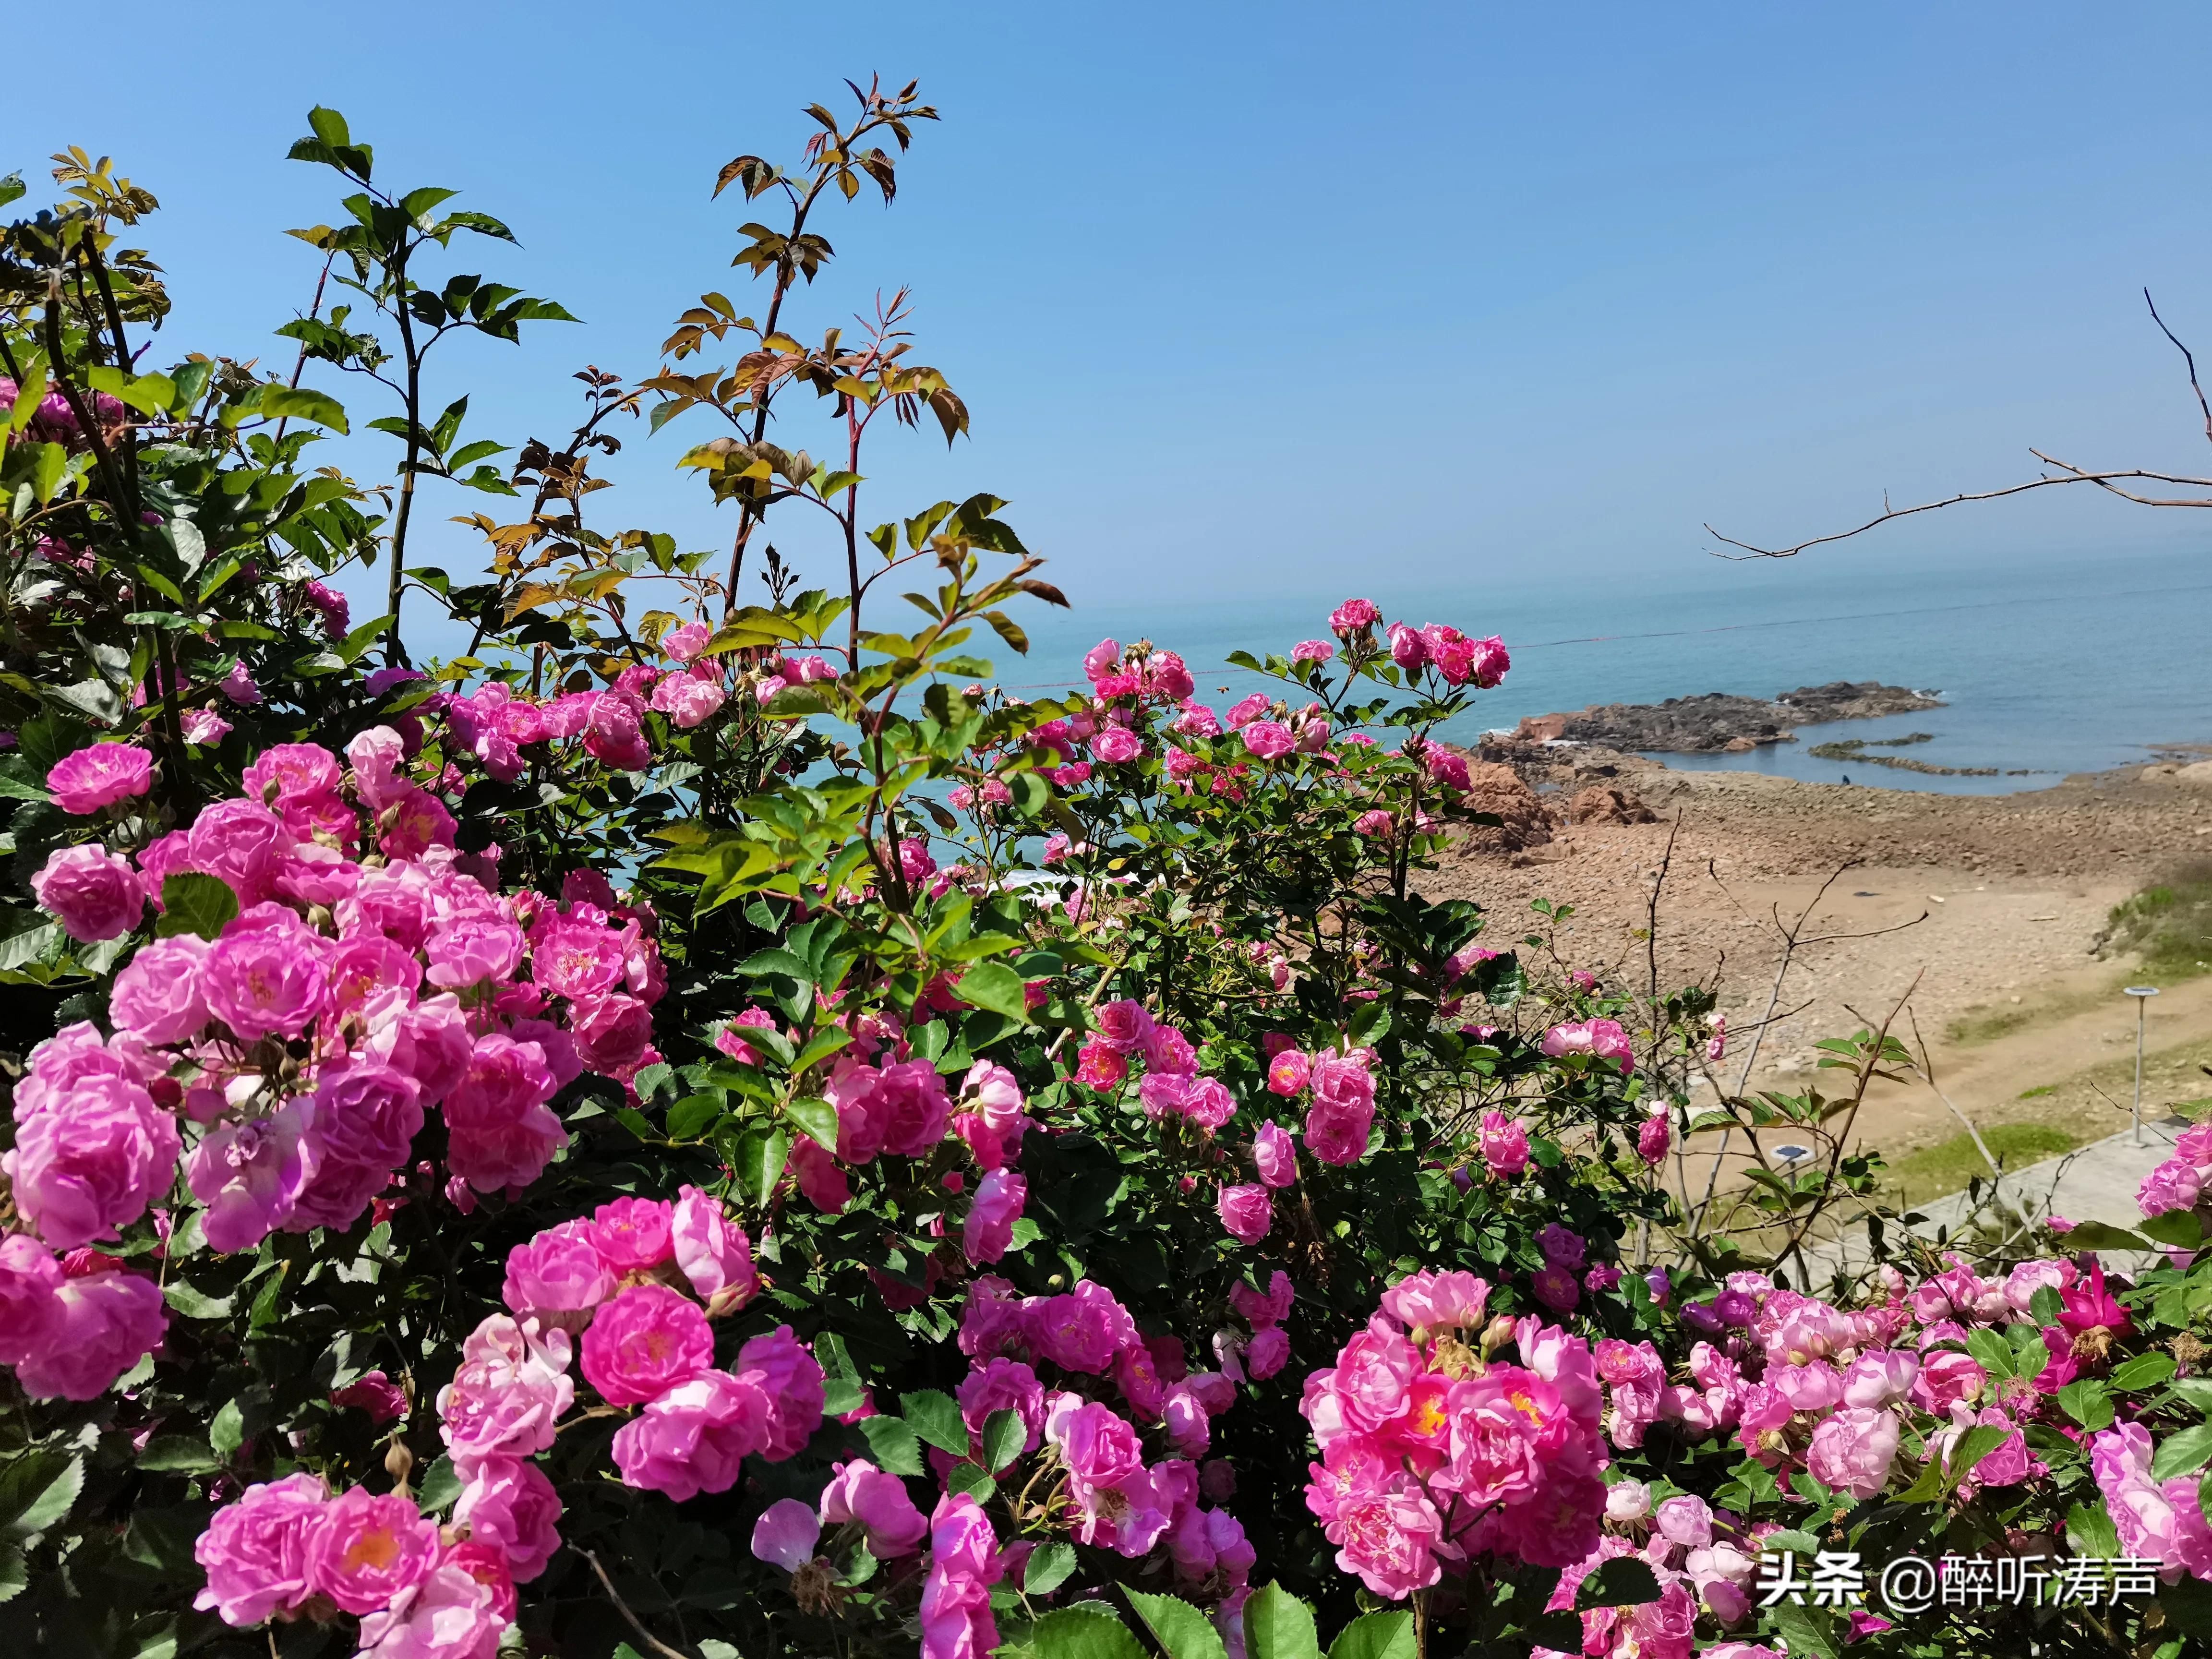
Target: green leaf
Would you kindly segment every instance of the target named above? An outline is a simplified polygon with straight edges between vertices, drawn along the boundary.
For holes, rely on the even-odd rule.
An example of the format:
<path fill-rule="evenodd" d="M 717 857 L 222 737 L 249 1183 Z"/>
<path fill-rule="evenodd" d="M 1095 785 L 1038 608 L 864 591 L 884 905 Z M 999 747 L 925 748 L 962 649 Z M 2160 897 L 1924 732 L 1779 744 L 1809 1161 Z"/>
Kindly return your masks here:
<path fill-rule="evenodd" d="M 665 1121 L 666 1135 L 671 1140 L 688 1140 L 698 1138 L 720 1118 L 725 1109 L 725 1097 L 718 1093 L 701 1093 L 690 1096 L 678 1102 L 669 1109 Z"/>
<path fill-rule="evenodd" d="M 2096 1221 L 2078 1222 L 2066 1236 L 2066 1248 L 2069 1252 L 2079 1249 L 2104 1250 L 2143 1250 L 2154 1248 L 2148 1240 L 2136 1233 Z"/>
<path fill-rule="evenodd" d="M 26 1563 L 21 1551 L 12 1544 L 0 1546 L 0 1604 L 10 1601 L 27 1586 Z"/>
<path fill-rule="evenodd" d="M 2066 1522 L 2067 1538 L 2075 1554 L 2108 1560 L 2121 1555 L 2117 1529 L 2101 1498 L 2092 1508 L 2077 1504 L 2069 1510 Z"/>
<path fill-rule="evenodd" d="M 259 413 L 272 418 L 298 418 L 314 422 L 343 434 L 350 432 L 343 404 L 328 394 L 312 388 L 271 386 L 264 388 L 259 399 Z"/>
<path fill-rule="evenodd" d="M 1141 1644 L 1109 1607 L 1099 1602 L 1084 1602 L 1048 1613 L 1031 1627 L 1030 1641 L 1036 1659 L 1147 1659 Z"/>
<path fill-rule="evenodd" d="M 1320 1659 L 1320 1649 L 1312 1607 L 1272 1583 L 1254 1593 L 1247 1601 L 1245 1613 L 1249 1659 Z"/>
<path fill-rule="evenodd" d="M 2008 1436 L 2010 1431 L 1997 1425 L 1978 1425 L 1966 1432 L 1953 1448 L 1948 1466 L 1946 1483 L 1948 1487 L 1955 1488 L 1983 1459 L 1998 1448 Z"/>
<path fill-rule="evenodd" d="M 462 1483 L 450 1455 L 441 1455 L 428 1469 L 419 1484 L 416 1497 L 419 1506 L 426 1512 L 438 1512 L 448 1508 L 459 1497 Z"/>
<path fill-rule="evenodd" d="M 0 1474 L 0 1540 L 19 1544 L 38 1536 L 64 1520 L 85 1483 L 82 1458 L 50 1450 L 19 1458 Z"/>
<path fill-rule="evenodd" d="M 948 1492 L 972 1497 L 980 1504 L 988 1504 L 996 1494 L 998 1486 L 990 1473 L 974 1462 L 964 1459 L 954 1464 L 945 1475 L 945 1488 Z"/>
<path fill-rule="evenodd" d="M 1610 1558 L 1585 1577 L 1577 1592 L 1574 1607 L 1578 1613 L 1601 1607 L 1644 1604 L 1658 1601 L 1662 1592 L 1650 1565 L 1632 1556 Z"/>
<path fill-rule="evenodd" d="M 817 1097 L 800 1097 L 789 1102 L 785 1109 L 785 1115 L 795 1127 L 824 1149 L 834 1151 L 839 1140 L 839 1122 L 836 1110 L 828 1101 Z M 964 1443 L 958 1449 L 965 1450 Z"/>
<path fill-rule="evenodd" d="M 162 887 L 164 911 L 155 928 L 156 936 L 164 938 L 189 933 L 210 941 L 219 939 L 225 925 L 238 915 L 240 905 L 234 890 L 219 877 L 198 872 L 178 872 L 166 876 Z"/>
<path fill-rule="evenodd" d="M 1412 1613 L 1408 1610 L 1393 1610 L 1367 1613 L 1353 1620 L 1341 1630 L 1329 1648 L 1328 1659 L 1415 1659 L 1418 1650 L 1413 1633 Z"/>
<path fill-rule="evenodd" d="M 966 1456 L 969 1447 L 969 1436 L 957 1401 L 950 1395 L 937 1390 L 920 1390 L 900 1396 L 900 1413 L 920 1438 L 957 1456 Z"/>
<path fill-rule="evenodd" d="M 1009 1408 L 992 1413 L 987 1419 L 981 1437 L 986 1467 L 994 1474 L 1003 1470 L 1022 1454 L 1026 1443 L 1027 1428 L 1019 1413 Z"/>
<path fill-rule="evenodd" d="M 968 1005 L 996 1012 L 1023 1024 L 1029 1023 L 1024 981 L 1013 969 L 1002 963 L 983 962 L 969 969 L 955 985 L 955 994 Z"/>
<path fill-rule="evenodd" d="M 2114 1408 L 2105 1384 L 2100 1381 L 2084 1378 L 2069 1384 L 2058 1390 L 2055 1398 L 2063 1410 L 2085 1429 L 2096 1430 L 2108 1425 L 2114 1418 Z"/>
<path fill-rule="evenodd" d="M 921 1476 L 926 1471 L 915 1432 L 902 1418 L 881 1414 L 860 1419 L 855 1426 L 868 1442 L 875 1463 L 890 1474 L 908 1476 Z"/>
<path fill-rule="evenodd" d="M 230 1317 L 234 1310 L 232 1299 L 210 1297 L 183 1280 L 174 1280 L 163 1287 L 163 1297 L 169 1305 L 188 1319 L 220 1319 Z"/>
<path fill-rule="evenodd" d="M 2158 1447 L 2152 1459 L 2151 1479 L 2160 1483 L 2173 1477 L 2194 1473 L 2212 1458 L 2212 1424 L 2200 1424 L 2175 1433 Z"/>
<path fill-rule="evenodd" d="M 1817 1659 L 1839 1659 L 1834 1616 L 1812 1607 L 1793 1605 L 1785 1601 L 1766 1611 L 1766 1617 L 1787 1639 L 1793 1659 L 1802 1659 L 1802 1656 L 1817 1656 Z"/>
<path fill-rule="evenodd" d="M 756 1208 L 766 1208 L 787 1164 L 790 1142 L 781 1131 L 755 1131 L 747 1134 L 738 1144 L 734 1162 L 739 1182 Z"/>
<path fill-rule="evenodd" d="M 2176 1362 L 2168 1354 L 2154 1352 L 2143 1354 L 2128 1361 L 2114 1369 L 2108 1378 L 2112 1387 L 2125 1390 L 2141 1390 L 2157 1387 L 2172 1377 L 2176 1369 Z"/>
<path fill-rule="evenodd" d="M 1048 1595 L 1073 1575 L 1078 1562 L 1073 1547 L 1066 1542 L 1056 1540 L 1039 1545 L 1030 1556 L 1024 1573 L 1023 1591 L 1029 1595 Z"/>
<path fill-rule="evenodd" d="M 216 1413 L 210 1427 L 210 1444 L 217 1454 L 227 1461 L 237 1452 L 244 1439 L 243 1412 L 239 1399 L 234 1397 L 225 1401 Z"/>
<path fill-rule="evenodd" d="M 2138 1228 L 2143 1235 L 2161 1245 L 2191 1250 L 2197 1249 L 2203 1242 L 2203 1226 L 2194 1211 L 2179 1210 L 2146 1218 Z"/>
<path fill-rule="evenodd" d="M 1966 1346 L 1970 1355 L 1994 1377 L 2010 1377 L 2014 1374 L 2015 1367 L 2013 1350 L 2002 1336 L 1987 1328 L 1977 1328 L 1967 1333 Z"/>
<path fill-rule="evenodd" d="M 204 1439 L 186 1435 L 156 1436 L 133 1460 L 133 1467 L 145 1471 L 189 1474 L 210 1473 L 222 1466 Z"/>
<path fill-rule="evenodd" d="M 1139 1618 L 1170 1659 L 1225 1659 L 1225 1649 L 1210 1619 L 1198 1608 L 1178 1598 L 1126 1589 L 1126 1595 Z"/>

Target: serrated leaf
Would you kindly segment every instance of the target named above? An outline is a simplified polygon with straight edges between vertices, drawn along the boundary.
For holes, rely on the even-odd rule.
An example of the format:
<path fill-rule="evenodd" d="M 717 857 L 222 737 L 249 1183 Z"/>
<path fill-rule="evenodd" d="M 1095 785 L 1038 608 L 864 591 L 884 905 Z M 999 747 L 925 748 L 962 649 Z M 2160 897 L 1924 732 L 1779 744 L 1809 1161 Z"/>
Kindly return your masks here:
<path fill-rule="evenodd" d="M 1102 1602 L 1084 1602 L 1048 1613 L 1031 1627 L 1030 1641 L 1036 1659 L 1146 1659 L 1145 1649 L 1116 1614 Z"/>
<path fill-rule="evenodd" d="M 85 1483 L 82 1458 L 48 1450 L 20 1458 L 0 1474 L 0 1540 L 18 1544 L 35 1537 L 64 1520 Z"/>
<path fill-rule="evenodd" d="M 234 1397 L 225 1401 L 210 1424 L 209 1435 L 210 1443 L 217 1455 L 227 1461 L 237 1452 L 244 1439 L 243 1412 L 239 1400 Z"/>
<path fill-rule="evenodd" d="M 702 1135 L 721 1115 L 725 1109 L 725 1098 L 718 1093 L 701 1093 L 687 1097 L 670 1107 L 665 1120 L 665 1133 L 670 1140 L 690 1140 Z"/>
<path fill-rule="evenodd" d="M 1224 1645 L 1208 1616 L 1198 1608 L 1178 1598 L 1127 1589 L 1124 1593 L 1145 1625 L 1170 1659 L 1225 1659 Z M 1410 1644 L 1404 1659 L 1412 1659 Z"/>
<path fill-rule="evenodd" d="M 173 1280 L 163 1287 L 163 1296 L 168 1305 L 189 1319 L 218 1319 L 229 1317 L 234 1310 L 232 1299 L 210 1297 L 182 1280 Z"/>
<path fill-rule="evenodd" d="M 155 928 L 156 936 L 164 938 L 189 933 L 210 941 L 219 939 L 223 927 L 240 912 L 236 891 L 222 878 L 199 872 L 178 872 L 166 877 L 162 885 L 163 913 Z"/>
<path fill-rule="evenodd" d="M 27 1585 L 27 1566 L 21 1550 L 11 1544 L 0 1544 L 0 1603 L 5 1603 L 21 1593 Z"/>
<path fill-rule="evenodd" d="M 1021 1455 L 1026 1444 L 1027 1429 L 1018 1413 L 1009 1408 L 991 1413 L 985 1424 L 981 1437 L 985 1467 L 994 1474 L 1003 1470 Z"/>
<path fill-rule="evenodd" d="M 2156 1387 L 2172 1378 L 2177 1364 L 2170 1355 L 2154 1352 L 2141 1355 L 2115 1368 L 2107 1379 L 2112 1387 L 2126 1390 L 2141 1390 Z"/>
<path fill-rule="evenodd" d="M 839 1121 L 836 1109 L 828 1101 L 817 1097 L 799 1097 L 790 1102 L 785 1109 L 785 1115 L 799 1129 L 826 1150 L 836 1150 L 839 1139 Z"/>
<path fill-rule="evenodd" d="M 957 1457 L 967 1455 L 970 1437 L 956 1400 L 941 1391 L 923 1389 L 901 1395 L 900 1414 L 922 1440 Z"/>
<path fill-rule="evenodd" d="M 419 1507 L 428 1514 L 447 1510 L 459 1496 L 462 1483 L 450 1455 L 442 1454 L 428 1469 L 418 1485 L 416 1498 Z"/>
<path fill-rule="evenodd" d="M 1415 1659 L 1419 1650 L 1414 1638 L 1412 1612 L 1406 1610 L 1369 1613 L 1351 1621 L 1341 1630 L 1329 1648 L 1328 1659 Z"/>
<path fill-rule="evenodd" d="M 1322 1659 L 1313 1609 L 1277 1584 L 1271 1583 L 1253 1593 L 1244 1608 L 1249 1659 Z"/>
<path fill-rule="evenodd" d="M 2066 1519 L 2066 1535 L 2075 1554 L 2107 1561 L 2120 1555 L 2118 1531 L 2101 1498 L 2094 1506 L 2076 1505 L 2070 1510 Z"/>
<path fill-rule="evenodd" d="M 1078 1561 L 1073 1546 L 1055 1540 L 1039 1545 L 1031 1554 L 1025 1567 L 1022 1589 L 1026 1595 L 1038 1596 L 1051 1594 L 1073 1573 Z"/>
<path fill-rule="evenodd" d="M 781 1131 L 755 1130 L 739 1140 L 734 1164 L 741 1187 L 756 1208 L 766 1208 L 787 1163 L 790 1139 Z"/>
<path fill-rule="evenodd" d="M 891 1474 L 907 1476 L 921 1476 L 926 1469 L 915 1432 L 902 1418 L 881 1414 L 860 1419 L 855 1426 L 870 1445 L 872 1459 L 880 1468 Z"/>
<path fill-rule="evenodd" d="M 969 969 L 956 983 L 954 992 L 963 1001 L 1024 1024 L 1028 1022 L 1025 986 L 1022 977 L 1004 963 L 983 962 Z"/>
<path fill-rule="evenodd" d="M 1608 1559 L 1584 1577 L 1576 1594 L 1575 1608 L 1578 1612 L 1608 1607 L 1638 1605 L 1659 1601 L 1662 1591 L 1649 1564 L 1632 1555 Z"/>
<path fill-rule="evenodd" d="M 2193 1474 L 2212 1458 L 2212 1424 L 2202 1424 L 2180 1431 L 2159 1445 L 2151 1462 L 2151 1479 L 2160 1483 L 2175 1476 Z"/>

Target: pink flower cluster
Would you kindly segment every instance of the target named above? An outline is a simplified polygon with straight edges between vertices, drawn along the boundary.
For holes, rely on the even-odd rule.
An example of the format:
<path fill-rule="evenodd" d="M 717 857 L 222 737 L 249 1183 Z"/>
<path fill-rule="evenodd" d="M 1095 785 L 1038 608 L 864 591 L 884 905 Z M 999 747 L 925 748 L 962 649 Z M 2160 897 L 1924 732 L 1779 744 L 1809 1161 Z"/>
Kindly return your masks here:
<path fill-rule="evenodd" d="M 422 1516 L 411 1498 L 353 1487 L 333 1498 L 319 1477 L 303 1472 L 252 1487 L 215 1514 L 194 1549 L 208 1579 L 195 1604 L 241 1629 L 329 1607 L 361 1618 L 361 1651 L 389 1659 L 491 1659 L 516 1613 L 515 1584 L 541 1572 L 558 1542 L 559 1500 L 533 1463 L 516 1464 L 526 1474 L 494 1490 L 476 1479 L 464 1493 L 451 1528 Z"/>
<path fill-rule="evenodd" d="M 2212 1182 L 2212 1123 L 2197 1124 L 2183 1133 L 2176 1143 L 2173 1155 L 2156 1166 L 2142 1182 L 2137 1196 L 2138 1206 L 2146 1217 L 2197 1208 L 2204 1200 L 2205 1188 Z"/>
<path fill-rule="evenodd" d="M 375 727 L 349 745 L 350 775 L 330 750 L 306 743 L 270 749 L 246 770 L 246 796 L 216 803 L 127 860 L 93 843 L 55 854 L 42 873 L 40 897 L 78 938 L 112 937 L 134 927 L 169 876 L 197 872 L 229 885 L 240 909 L 213 940 L 183 933 L 143 945 L 116 975 L 107 1006 L 113 1036 L 79 1023 L 39 1046 L 15 1092 L 15 1146 L 3 1159 L 21 1218 L 56 1250 L 114 1238 L 171 1190 L 180 1160 L 209 1245 L 223 1253 L 251 1248 L 273 1231 L 351 1228 L 406 1166 L 429 1107 L 443 1110 L 453 1201 L 528 1185 L 568 1140 L 550 1100 L 586 1068 L 623 1082 L 653 1059 L 650 1006 L 665 987 L 649 912 L 623 908 L 602 878 L 572 876 L 565 903 L 497 891 L 495 861 L 457 855 L 446 809 L 404 774 L 404 740 L 391 727 Z M 98 1304 L 121 1310 L 129 1295 L 99 1291 Z M 70 786 L 100 793 L 82 767 Z M 87 1364 L 108 1345 L 82 1341 Z M 146 1330 L 143 1317 L 112 1328 Z"/>
<path fill-rule="evenodd" d="M 1139 1001 L 1123 998 L 1101 1006 L 1091 1016 L 1091 1033 L 1079 1050 L 1073 1081 L 1099 1093 L 1118 1091 L 1127 1079 L 1133 1062 L 1141 1062 L 1146 1069 L 1137 1088 L 1147 1119 L 1155 1122 L 1181 1118 L 1209 1134 L 1227 1124 L 1237 1108 L 1233 1097 L 1218 1079 L 1201 1073 L 1196 1051 L 1179 1028 L 1158 1023 Z"/>
<path fill-rule="evenodd" d="M 1554 1612 L 1571 1609 L 1584 1579 L 1608 1559 L 1634 1555 L 1650 1568 L 1662 1590 L 1658 1601 L 1582 1614 L 1584 1659 L 1689 1659 L 1695 1647 L 1693 1629 L 1700 1601 L 1725 1626 L 1745 1617 L 1764 1536 L 1775 1529 L 1771 1523 L 1748 1528 L 1737 1517 L 1692 1494 L 1673 1497 L 1653 1505 L 1650 1492 L 1641 1483 L 1627 1480 L 1608 1488 L 1604 1510 L 1610 1530 L 1583 1560 L 1565 1570 L 1547 1607 Z M 1735 1653 L 1735 1659 L 1749 1659 L 1767 1650 L 1732 1644 L 1705 1649 L 1707 1654 Z M 1537 1654 L 1554 1659 L 1555 1650 L 1539 1646 Z"/>
<path fill-rule="evenodd" d="M 32 1399 L 94 1400 L 161 1342 L 167 1328 L 166 1304 L 157 1283 L 99 1252 L 79 1249 L 59 1259 L 27 1233 L 0 1236 L 0 1364 L 14 1367 L 19 1384 Z"/>
<path fill-rule="evenodd" d="M 1421 1273 L 1393 1285 L 1367 1328 L 1347 1342 L 1334 1367 L 1308 1377 L 1302 1406 L 1322 1456 L 1311 1468 L 1306 1501 L 1338 1552 L 1338 1564 L 1377 1595 L 1400 1601 L 1485 1555 L 1539 1565 L 1572 1566 L 1595 1547 L 1606 1499 L 1601 1388 L 1588 1343 L 1531 1317 L 1486 1334 L 1479 1348 L 1459 1335 L 1482 1324 L 1489 1286 L 1471 1274 Z M 1520 1363 L 1504 1363 L 1495 1356 L 1510 1340 Z"/>
<path fill-rule="evenodd" d="M 1480 688 L 1489 689 L 1499 684 L 1510 666 L 1510 657 L 1500 638 L 1472 639 L 1448 624 L 1431 623 L 1418 629 L 1402 623 L 1390 624 L 1386 633 L 1391 659 L 1410 677 L 1431 666 L 1447 684 L 1455 687 L 1471 682 Z"/>
<path fill-rule="evenodd" d="M 1632 1043 L 1623 1026 L 1611 1018 L 1595 1018 L 1585 1021 L 1565 1023 L 1550 1027 L 1539 1043 L 1543 1054 L 1555 1058 L 1584 1054 L 1596 1060 L 1610 1062 L 1625 1076 L 1632 1073 L 1634 1061 Z"/>
<path fill-rule="evenodd" d="M 1376 1089 L 1370 1051 L 1324 1049 L 1310 1054 L 1293 1047 L 1281 1047 L 1270 1057 L 1267 1086 L 1272 1093 L 1293 1098 L 1304 1093 L 1310 1098 L 1303 1134 L 1306 1150 L 1322 1164 L 1342 1166 L 1358 1163 L 1367 1153 L 1376 1107 Z"/>

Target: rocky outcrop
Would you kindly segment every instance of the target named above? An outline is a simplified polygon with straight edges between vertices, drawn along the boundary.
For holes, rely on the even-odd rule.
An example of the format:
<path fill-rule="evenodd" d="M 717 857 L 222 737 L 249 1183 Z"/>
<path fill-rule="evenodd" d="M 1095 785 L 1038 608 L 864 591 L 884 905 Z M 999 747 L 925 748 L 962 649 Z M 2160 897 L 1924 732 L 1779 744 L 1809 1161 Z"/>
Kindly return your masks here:
<path fill-rule="evenodd" d="M 1470 787 L 1462 800 L 1474 811 L 1495 815 L 1504 822 L 1498 825 L 1472 825 L 1464 830 L 1462 844 L 1472 851 L 1492 854 L 1513 854 L 1551 842 L 1553 823 L 1542 800 L 1510 765 L 1470 761 Z"/>
<path fill-rule="evenodd" d="M 1571 823 L 1638 824 L 1657 822 L 1657 816 L 1638 795 L 1616 787 L 1592 785 L 1574 794 L 1567 806 L 1567 819 Z"/>
<path fill-rule="evenodd" d="M 1699 753 L 1743 751 L 1771 743 L 1792 741 L 1797 726 L 1921 710 L 1942 706 L 1935 694 L 1870 682 L 1838 682 L 1784 692 L 1771 700 L 1717 693 L 1674 698 L 1656 705 L 1600 704 L 1577 711 L 1524 718 L 1511 737 L 1516 745 L 1565 740 L 1601 744 L 1629 751 Z"/>

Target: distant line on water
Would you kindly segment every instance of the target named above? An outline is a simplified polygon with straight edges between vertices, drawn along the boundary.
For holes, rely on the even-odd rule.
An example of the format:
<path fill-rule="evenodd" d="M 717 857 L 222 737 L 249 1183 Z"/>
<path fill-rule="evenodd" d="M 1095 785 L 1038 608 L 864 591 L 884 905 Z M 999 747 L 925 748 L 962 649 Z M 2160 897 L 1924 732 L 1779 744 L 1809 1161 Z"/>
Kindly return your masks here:
<path fill-rule="evenodd" d="M 1886 611 L 1747 622 L 1701 628 L 1584 636 L 1512 644 L 1510 650 L 1525 651 L 1581 644 L 1688 636 L 1862 620 L 1880 620 L 2040 604 L 2079 602 L 2080 594 L 2015 597 L 2004 599 Z M 2212 583 L 2128 591 L 2098 595 L 2100 599 L 2114 599 L 2212 591 Z M 1012 684 L 1006 690 L 1048 690 L 1084 685 L 1087 681 L 1070 680 Z M 1216 664 L 1203 669 L 1207 674 L 1249 672 L 1228 664 Z"/>

